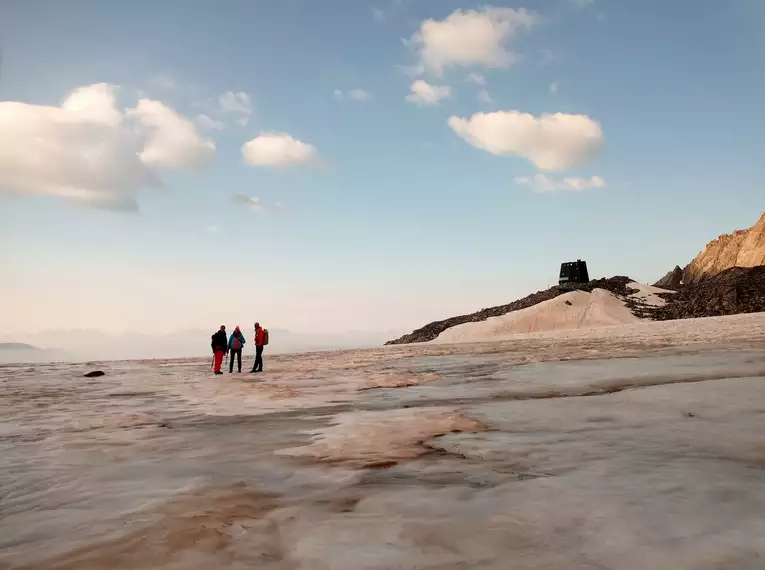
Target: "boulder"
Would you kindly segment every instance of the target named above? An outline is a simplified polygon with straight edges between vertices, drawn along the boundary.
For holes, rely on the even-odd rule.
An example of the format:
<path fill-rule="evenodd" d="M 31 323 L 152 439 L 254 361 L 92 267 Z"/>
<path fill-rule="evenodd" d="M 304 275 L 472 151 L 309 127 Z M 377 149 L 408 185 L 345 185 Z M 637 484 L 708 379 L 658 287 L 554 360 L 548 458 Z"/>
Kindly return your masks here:
<path fill-rule="evenodd" d="M 102 371 L 98 370 L 99 371 L 92 371 L 85 374 L 84 377 L 89 378 L 100 377 L 105 375 L 106 374 Z"/>

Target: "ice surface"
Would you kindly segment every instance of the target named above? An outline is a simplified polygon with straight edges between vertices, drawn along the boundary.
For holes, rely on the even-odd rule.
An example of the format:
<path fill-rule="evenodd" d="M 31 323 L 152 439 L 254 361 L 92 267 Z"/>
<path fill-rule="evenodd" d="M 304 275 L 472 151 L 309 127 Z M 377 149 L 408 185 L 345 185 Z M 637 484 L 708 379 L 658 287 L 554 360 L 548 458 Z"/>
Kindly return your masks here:
<path fill-rule="evenodd" d="M 765 314 L 518 335 L 499 343 L 412 346 L 270 357 L 265 374 L 211 376 L 208 361 L 98 363 L 106 377 L 82 379 L 89 367 L 73 365 L 0 366 L 0 568 L 74 570 L 254 568 L 269 569 L 480 569 L 762 570 L 765 557 Z"/>

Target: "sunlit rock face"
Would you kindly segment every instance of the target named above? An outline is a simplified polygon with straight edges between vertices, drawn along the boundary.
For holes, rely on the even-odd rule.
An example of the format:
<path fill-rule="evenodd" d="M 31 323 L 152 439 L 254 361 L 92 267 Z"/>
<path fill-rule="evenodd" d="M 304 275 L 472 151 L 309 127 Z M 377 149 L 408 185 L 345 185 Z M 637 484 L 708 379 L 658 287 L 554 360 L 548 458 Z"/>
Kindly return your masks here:
<path fill-rule="evenodd" d="M 757 222 L 748 229 L 735 231 L 730 234 L 724 234 L 710 242 L 706 246 L 691 262 L 684 270 L 683 283 L 688 284 L 697 282 L 733 267 L 753 267 L 765 264 L 765 212 Z"/>

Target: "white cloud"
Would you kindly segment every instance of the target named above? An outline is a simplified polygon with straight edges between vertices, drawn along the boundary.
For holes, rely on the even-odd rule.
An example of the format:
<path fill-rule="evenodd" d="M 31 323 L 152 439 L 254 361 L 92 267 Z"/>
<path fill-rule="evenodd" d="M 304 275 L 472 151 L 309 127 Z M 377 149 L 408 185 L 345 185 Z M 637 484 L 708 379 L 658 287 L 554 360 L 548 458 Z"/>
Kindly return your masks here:
<path fill-rule="evenodd" d="M 451 88 L 447 86 L 432 85 L 421 79 L 413 82 L 410 87 L 411 92 L 406 98 L 406 100 L 420 105 L 433 105 L 437 104 L 443 99 L 451 97 Z"/>
<path fill-rule="evenodd" d="M 116 106 L 116 86 L 103 83 L 89 86 L 77 88 L 70 93 L 61 104 L 61 109 L 72 112 L 60 115 L 63 117 L 67 116 L 74 120 L 86 122 L 98 123 L 110 126 L 115 126 L 121 123 L 123 119 L 122 113 Z M 50 109 L 45 107 L 38 107 L 39 110 Z"/>
<path fill-rule="evenodd" d="M 238 115 L 237 124 L 246 125 L 251 114 L 251 105 L 250 96 L 244 92 L 238 92 L 228 91 L 219 97 L 219 107 L 221 112 L 225 114 L 231 114 Z"/>
<path fill-rule="evenodd" d="M 520 185 L 533 187 L 535 191 L 542 193 L 574 192 L 592 189 L 605 188 L 607 185 L 604 179 L 599 176 L 593 176 L 589 178 L 568 177 L 561 179 L 556 179 L 540 173 L 531 178 L 527 177 L 519 177 L 515 178 L 516 184 Z"/>
<path fill-rule="evenodd" d="M 372 96 L 371 93 L 363 89 L 358 88 L 352 89 L 345 92 L 336 88 L 333 92 L 333 95 L 336 100 L 341 101 L 345 100 L 356 101 L 362 102 L 370 100 Z"/>
<path fill-rule="evenodd" d="M 270 132 L 262 134 L 244 144 L 242 148 L 243 155 L 247 162 L 255 166 L 276 167 L 283 167 L 310 164 L 318 160 L 318 151 L 314 146 L 296 139 L 285 133 Z"/>
<path fill-rule="evenodd" d="M 486 82 L 485 78 L 482 74 L 476 73 L 470 73 L 468 76 L 467 80 L 472 83 L 474 83 L 478 85 L 485 86 Z"/>
<path fill-rule="evenodd" d="M 212 130 L 221 130 L 225 127 L 223 123 L 212 118 L 205 114 L 200 114 L 195 118 L 195 122 L 201 127 Z"/>
<path fill-rule="evenodd" d="M 372 14 L 375 20 L 379 22 L 384 22 L 385 20 L 385 15 L 384 11 L 378 8 L 373 8 L 372 10 Z"/>
<path fill-rule="evenodd" d="M 487 7 L 482 10 L 456 10 L 442 21 L 429 19 L 424 21 L 408 43 L 417 51 L 422 65 L 433 73 L 440 74 L 446 67 L 479 65 L 491 68 L 499 68 L 506 67 L 517 60 L 517 56 L 507 49 L 507 41 L 521 31 L 533 27 L 539 19 L 533 12 L 521 9 Z"/>
<path fill-rule="evenodd" d="M 160 168 L 183 169 L 196 167 L 212 158 L 216 149 L 213 142 L 200 137 L 192 123 L 158 101 L 141 99 L 135 109 L 122 110 L 116 104 L 116 85 L 96 84 L 78 88 L 71 92 L 58 107 L 8 101 L 0 103 L 0 191 L 23 195 L 32 194 L 55 196 L 113 210 L 138 210 L 136 195 L 139 190 L 163 185 L 158 172 Z"/>
<path fill-rule="evenodd" d="M 557 82 L 553 82 L 549 87 L 549 92 L 552 94 L 557 94 L 559 90 L 559 85 Z"/>
<path fill-rule="evenodd" d="M 196 169 L 209 163 L 215 152 L 214 142 L 199 135 L 193 122 L 183 117 L 174 110 L 158 101 L 147 99 L 140 99 L 136 108 L 127 110 L 127 115 L 136 118 L 141 124 L 146 134 L 144 146 L 139 155 L 142 161 L 148 165 L 162 168 L 181 169 L 187 168 Z"/>
<path fill-rule="evenodd" d="M 542 171 L 562 171 L 582 163 L 595 156 L 602 149 L 603 137 L 599 124 L 586 115 L 578 115 L 559 113 L 536 116 L 518 111 L 513 110 L 487 113 L 477 113 L 468 118 L 452 116 L 448 122 L 453 131 L 474 147 L 484 150 L 495 155 L 516 155 L 530 160 Z"/>
<path fill-rule="evenodd" d="M 494 100 L 486 89 L 482 89 L 478 94 L 477 97 L 479 101 L 485 104 L 493 104 Z"/>

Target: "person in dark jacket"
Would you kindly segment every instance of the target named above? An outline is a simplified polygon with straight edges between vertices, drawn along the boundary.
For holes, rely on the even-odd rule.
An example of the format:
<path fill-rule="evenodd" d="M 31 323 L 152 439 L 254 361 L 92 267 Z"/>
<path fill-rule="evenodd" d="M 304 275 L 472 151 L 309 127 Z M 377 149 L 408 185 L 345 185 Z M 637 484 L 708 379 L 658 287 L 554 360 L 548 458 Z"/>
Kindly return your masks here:
<path fill-rule="evenodd" d="M 246 342 L 245 338 L 237 325 L 228 342 L 228 348 L 230 352 L 229 373 L 233 373 L 234 361 L 236 356 L 238 367 L 238 372 L 241 373 L 242 369 L 242 351 L 243 347 Z"/>
<path fill-rule="evenodd" d="M 254 325 L 255 331 L 255 336 L 256 356 L 253 368 L 250 373 L 263 372 L 263 362 L 262 355 L 264 347 L 264 341 L 265 335 L 264 330 L 257 321 Z"/>
<path fill-rule="evenodd" d="M 221 367 L 224 355 L 228 352 L 228 341 L 226 333 L 225 325 L 222 325 L 218 331 L 211 336 L 211 346 L 214 356 L 214 374 L 222 374 Z"/>

